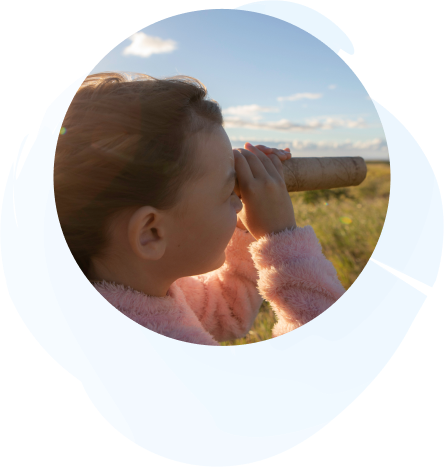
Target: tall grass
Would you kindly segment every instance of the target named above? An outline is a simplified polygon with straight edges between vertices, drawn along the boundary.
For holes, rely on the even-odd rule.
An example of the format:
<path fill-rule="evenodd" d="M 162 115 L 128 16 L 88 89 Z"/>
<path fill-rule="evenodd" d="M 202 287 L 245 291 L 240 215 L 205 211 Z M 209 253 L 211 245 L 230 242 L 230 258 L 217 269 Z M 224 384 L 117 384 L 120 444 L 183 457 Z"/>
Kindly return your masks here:
<path fill-rule="evenodd" d="M 363 183 L 356 187 L 343 188 L 330 190 L 320 190 L 290 194 L 295 213 L 296 224 L 301 227 L 308 224 L 312 226 L 322 246 L 324 255 L 330 260 L 336 269 L 340 281 L 347 290 L 359 275 L 367 263 L 377 243 L 382 230 L 387 210 L 390 190 L 390 167 L 388 163 L 367 161 L 367 176 Z M 275 322 L 274 312 L 268 302 L 264 301 L 252 328 L 246 337 L 232 341 L 223 342 L 222 345 L 238 345 L 257 342 L 271 338 L 271 330 Z"/>

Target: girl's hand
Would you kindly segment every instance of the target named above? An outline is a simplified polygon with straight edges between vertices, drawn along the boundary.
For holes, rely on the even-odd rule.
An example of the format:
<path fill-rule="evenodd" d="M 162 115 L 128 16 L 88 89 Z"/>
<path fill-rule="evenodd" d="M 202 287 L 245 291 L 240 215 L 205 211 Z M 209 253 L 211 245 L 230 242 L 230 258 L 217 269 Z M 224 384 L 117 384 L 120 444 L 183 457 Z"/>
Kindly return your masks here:
<path fill-rule="evenodd" d="M 282 150 L 275 148 L 270 148 L 264 145 L 256 145 L 255 147 L 269 157 L 272 153 L 278 156 L 281 162 L 287 160 L 292 157 L 290 150 L 288 147 Z M 240 217 L 238 215 L 237 227 L 244 230 L 248 230 L 244 225 Z M 240 198 L 241 198 L 239 189 L 237 183 L 235 191 Z M 246 149 L 249 144 L 248 142 L 244 146 Z"/>
<path fill-rule="evenodd" d="M 269 156 L 254 146 L 246 143 L 246 149 L 233 149 L 235 160 L 235 168 L 237 175 L 237 182 L 235 191 L 242 200 L 244 206 L 238 216 L 244 226 L 253 236 L 256 240 L 268 234 L 277 233 L 286 229 L 296 227 L 293 206 L 285 184 L 281 159 L 278 155 L 271 151 Z"/>

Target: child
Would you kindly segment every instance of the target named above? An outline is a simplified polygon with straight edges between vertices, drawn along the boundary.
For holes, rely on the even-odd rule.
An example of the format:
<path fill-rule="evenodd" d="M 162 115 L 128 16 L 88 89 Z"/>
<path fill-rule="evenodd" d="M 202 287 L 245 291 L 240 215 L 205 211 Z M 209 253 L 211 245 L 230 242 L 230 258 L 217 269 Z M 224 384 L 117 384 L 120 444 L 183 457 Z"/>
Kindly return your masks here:
<path fill-rule="evenodd" d="M 151 330 L 172 338 L 196 344 L 217 345 L 221 342 L 245 336 L 253 324 L 263 299 L 269 301 L 277 317 L 272 333 L 273 337 L 286 333 L 310 321 L 331 306 L 344 292 L 333 265 L 323 256 L 320 245 L 311 226 L 296 227 L 293 206 L 285 185 L 281 161 L 291 156 L 288 152 L 247 144 L 243 148 L 234 151 L 222 126 L 223 120 L 219 104 L 207 98 L 206 88 L 196 79 L 184 76 L 162 79 L 142 75 L 132 80 L 120 73 L 101 73 L 88 76 L 76 94 L 65 117 L 55 156 L 54 177 L 55 197 L 60 223 L 70 250 L 82 271 L 106 300 L 131 319 Z"/>

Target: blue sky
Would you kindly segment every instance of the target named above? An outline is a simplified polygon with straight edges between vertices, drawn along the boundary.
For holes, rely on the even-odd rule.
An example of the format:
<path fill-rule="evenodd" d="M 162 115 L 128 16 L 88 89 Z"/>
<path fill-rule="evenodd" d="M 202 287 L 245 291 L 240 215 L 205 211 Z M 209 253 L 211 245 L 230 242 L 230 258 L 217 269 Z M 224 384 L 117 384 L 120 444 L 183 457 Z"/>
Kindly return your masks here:
<path fill-rule="evenodd" d="M 159 78 L 181 74 L 195 77 L 205 84 L 211 97 L 219 102 L 224 112 L 225 128 L 235 148 L 247 141 L 280 147 L 289 146 L 294 156 L 361 156 L 367 159 L 388 159 L 388 153 L 384 132 L 375 108 L 362 84 L 345 62 L 322 42 L 304 31 L 286 22 L 261 14 L 236 10 L 205 10 L 185 14 L 166 19 L 141 30 L 122 42 L 103 58 L 91 72 L 118 71 L 143 73 Z"/>

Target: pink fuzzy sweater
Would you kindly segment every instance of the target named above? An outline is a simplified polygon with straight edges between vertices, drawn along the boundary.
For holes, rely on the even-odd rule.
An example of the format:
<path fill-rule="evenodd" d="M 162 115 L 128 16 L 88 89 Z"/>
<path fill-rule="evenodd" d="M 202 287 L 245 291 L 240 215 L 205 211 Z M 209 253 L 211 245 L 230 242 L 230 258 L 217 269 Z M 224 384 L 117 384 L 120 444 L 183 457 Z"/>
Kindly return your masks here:
<path fill-rule="evenodd" d="M 269 302 L 277 317 L 277 322 L 272 331 L 273 338 L 295 329 L 316 317 L 332 305 L 345 291 L 331 262 L 326 259 L 312 227 L 308 225 L 302 228 L 288 229 L 262 238 L 258 241 L 246 230 L 236 229 L 225 251 L 226 260 L 223 266 L 216 270 L 205 274 L 180 278 L 171 285 L 165 298 L 149 296 L 122 285 L 104 281 L 93 284 L 107 301 L 131 319 L 150 330 L 175 339 L 196 344 L 216 345 L 220 342 L 243 337 L 249 332 L 257 315 L 263 299 Z"/>

